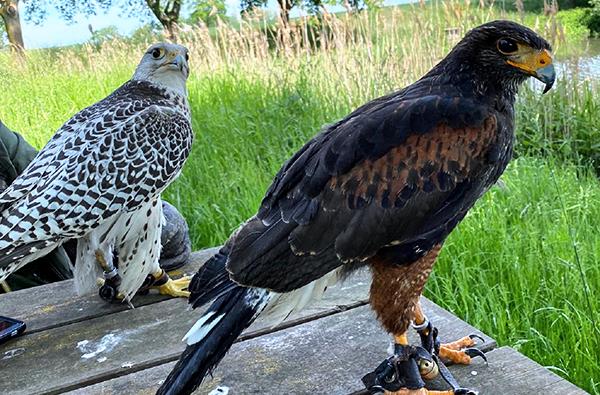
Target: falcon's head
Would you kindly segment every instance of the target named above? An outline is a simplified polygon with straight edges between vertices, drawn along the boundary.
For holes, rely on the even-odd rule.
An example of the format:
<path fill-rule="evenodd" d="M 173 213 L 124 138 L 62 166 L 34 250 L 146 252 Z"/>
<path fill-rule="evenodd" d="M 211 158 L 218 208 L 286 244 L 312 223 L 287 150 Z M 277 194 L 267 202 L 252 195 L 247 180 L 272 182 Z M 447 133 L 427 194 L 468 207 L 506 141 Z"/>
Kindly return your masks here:
<path fill-rule="evenodd" d="M 189 60 L 188 50 L 184 46 L 168 43 L 158 43 L 149 47 L 137 68 L 132 79 L 149 81 L 154 83 L 174 90 L 182 94 L 186 94 L 185 84 L 189 73 L 188 58 Z"/>
<path fill-rule="evenodd" d="M 472 67 L 482 79 L 497 82 L 505 88 L 512 86 L 516 87 L 531 75 L 545 84 L 544 94 L 551 88 L 555 80 L 555 73 L 550 44 L 531 29 L 514 22 L 503 20 L 498 20 L 484 24 L 469 31 L 448 57 L 458 67 Z"/>

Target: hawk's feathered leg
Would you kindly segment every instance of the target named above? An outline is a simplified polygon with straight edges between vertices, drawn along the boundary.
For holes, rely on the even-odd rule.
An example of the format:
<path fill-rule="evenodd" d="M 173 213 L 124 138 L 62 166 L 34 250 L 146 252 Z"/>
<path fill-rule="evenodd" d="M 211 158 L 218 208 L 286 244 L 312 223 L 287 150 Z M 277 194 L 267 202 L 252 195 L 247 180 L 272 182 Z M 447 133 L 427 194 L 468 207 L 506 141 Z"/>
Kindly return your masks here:
<path fill-rule="evenodd" d="M 437 376 L 438 372 L 437 357 L 448 357 L 455 362 L 465 361 L 470 364 L 470 357 L 477 355 L 468 351 L 453 350 L 449 348 L 461 346 L 463 342 L 448 345 L 442 349 L 436 341 L 437 336 L 427 336 L 438 332 L 427 320 L 422 311 L 419 301 L 422 291 L 442 246 L 439 243 L 414 263 L 401 265 L 393 265 L 386 261 L 374 260 L 371 265 L 373 272 L 373 280 L 370 297 L 371 305 L 377 314 L 385 329 L 393 335 L 395 344 L 394 352 L 395 356 L 389 361 L 396 371 L 396 380 L 399 388 L 388 388 L 387 394 L 400 395 L 435 394 L 469 394 L 469 390 L 457 387 L 449 392 L 428 392 L 422 379 L 431 379 Z M 423 325 L 420 331 L 423 342 L 422 347 L 415 347 L 408 344 L 407 331 L 412 321 L 416 326 Z M 454 381 L 450 374 L 450 381 Z"/>

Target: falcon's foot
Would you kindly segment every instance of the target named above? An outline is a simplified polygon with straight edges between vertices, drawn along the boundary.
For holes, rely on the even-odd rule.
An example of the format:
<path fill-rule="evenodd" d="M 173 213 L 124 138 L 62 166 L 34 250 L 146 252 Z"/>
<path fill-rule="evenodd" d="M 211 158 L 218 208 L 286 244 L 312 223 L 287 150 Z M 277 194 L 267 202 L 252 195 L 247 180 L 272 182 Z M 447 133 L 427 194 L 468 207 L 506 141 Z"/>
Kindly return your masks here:
<path fill-rule="evenodd" d="M 110 278 L 106 279 L 100 278 L 96 281 L 99 286 L 99 296 L 104 300 L 111 303 L 119 303 L 123 302 L 125 298 L 124 294 L 118 291 L 118 288 L 120 284 L 120 277 L 114 278 L 117 276 Z"/>
<path fill-rule="evenodd" d="M 154 274 L 151 276 L 154 278 L 154 282 L 150 288 L 158 290 L 160 294 L 173 296 L 174 297 L 180 297 L 189 298 L 190 292 L 186 290 L 192 278 L 185 276 L 175 280 L 171 279 L 165 271 L 161 269 L 161 271 Z"/>

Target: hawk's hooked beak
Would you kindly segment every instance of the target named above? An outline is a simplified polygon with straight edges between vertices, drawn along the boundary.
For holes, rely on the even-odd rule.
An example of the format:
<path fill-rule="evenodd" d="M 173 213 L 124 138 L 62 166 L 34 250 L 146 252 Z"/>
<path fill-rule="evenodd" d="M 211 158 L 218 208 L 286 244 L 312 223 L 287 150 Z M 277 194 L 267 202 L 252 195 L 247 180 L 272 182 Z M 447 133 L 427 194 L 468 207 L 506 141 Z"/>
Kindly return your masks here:
<path fill-rule="evenodd" d="M 535 77 L 542 82 L 546 84 L 543 92 L 544 94 L 549 91 L 552 87 L 555 81 L 556 77 L 554 66 L 551 63 L 550 65 L 537 70 Z"/>
<path fill-rule="evenodd" d="M 552 54 L 547 50 L 533 50 L 533 49 L 522 54 L 516 55 L 507 61 L 511 65 L 523 71 L 539 80 L 545 84 L 544 93 L 548 92 L 552 87 L 556 78 L 555 70 L 553 65 Z"/>

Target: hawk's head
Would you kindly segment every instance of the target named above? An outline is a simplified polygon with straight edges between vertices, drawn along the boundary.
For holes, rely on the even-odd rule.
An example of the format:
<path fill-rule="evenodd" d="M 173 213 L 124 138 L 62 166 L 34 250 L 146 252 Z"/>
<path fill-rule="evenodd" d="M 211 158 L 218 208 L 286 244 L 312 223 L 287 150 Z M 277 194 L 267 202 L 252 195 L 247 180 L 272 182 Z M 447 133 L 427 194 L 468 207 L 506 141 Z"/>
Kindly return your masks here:
<path fill-rule="evenodd" d="M 457 69 L 471 67 L 482 80 L 494 81 L 507 88 L 512 86 L 516 87 L 531 75 L 546 84 L 544 93 L 551 88 L 555 80 L 555 73 L 550 44 L 531 29 L 514 22 L 503 20 L 498 20 L 484 24 L 469 31 L 447 58 Z"/>
<path fill-rule="evenodd" d="M 189 57 L 187 48 L 180 45 L 168 43 L 159 43 L 150 46 L 144 55 L 133 76 L 133 80 L 146 80 L 172 89 L 185 95 L 186 91 L 185 87 L 185 83 L 189 74 L 189 70 L 188 61 Z"/>

